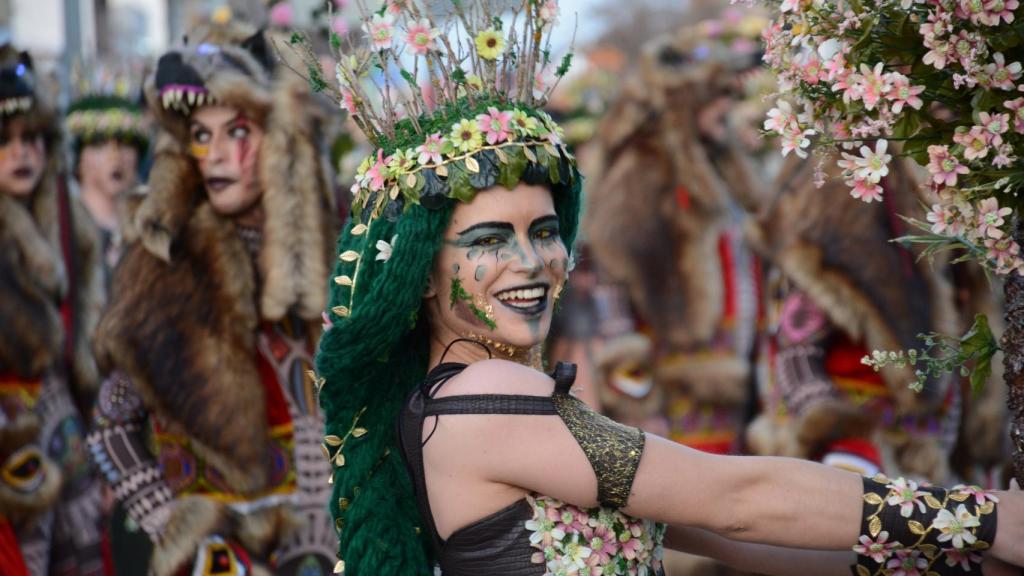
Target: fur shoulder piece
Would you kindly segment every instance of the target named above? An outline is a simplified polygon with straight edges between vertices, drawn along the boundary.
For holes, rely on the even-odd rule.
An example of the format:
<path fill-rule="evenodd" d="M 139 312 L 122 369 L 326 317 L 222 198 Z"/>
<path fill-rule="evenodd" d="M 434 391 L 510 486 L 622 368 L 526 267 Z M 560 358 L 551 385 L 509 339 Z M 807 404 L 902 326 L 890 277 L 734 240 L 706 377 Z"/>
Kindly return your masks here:
<path fill-rule="evenodd" d="M 890 241 L 904 233 L 899 215 L 915 215 L 919 211 L 916 196 L 908 192 L 917 186 L 907 167 L 897 163 L 886 180 L 886 201 L 869 204 L 849 198 L 840 179 L 832 178 L 823 189 L 816 189 L 810 180 L 811 162 L 790 162 L 783 169 L 778 180 L 780 191 L 775 199 L 748 230 L 751 241 L 800 289 L 825 312 L 831 322 L 853 339 L 861 341 L 869 349 L 897 350 L 919 347 L 918 334 L 928 332 L 954 333 L 958 329 L 952 286 L 945 267 L 939 262 L 917 261 L 917 254 Z M 925 400 L 938 401 L 943 391 L 935 388 L 916 398 L 906 384 L 914 379 L 909 371 L 885 369 L 883 375 L 893 395 L 905 411 Z"/>
<path fill-rule="evenodd" d="M 99 325 L 95 343 L 98 359 L 105 369 L 121 368 L 133 380 L 151 411 L 159 415 L 175 432 L 188 434 L 200 456 L 217 464 L 231 486 L 240 493 L 257 492 L 266 482 L 265 458 L 268 438 L 263 387 L 257 365 L 255 339 L 259 319 L 255 304 L 255 274 L 248 254 L 232 223 L 218 216 L 205 202 L 198 207 L 166 261 L 151 254 L 141 243 L 130 245 L 114 275 L 110 304 Z"/>
<path fill-rule="evenodd" d="M 41 232 L 29 210 L 19 202 L 0 193 L 0 327 L 0 373 L 13 373 L 24 379 L 37 378 L 57 362 L 62 351 L 63 329 L 59 308 L 61 298 L 66 288 L 66 276 L 59 249 Z"/>

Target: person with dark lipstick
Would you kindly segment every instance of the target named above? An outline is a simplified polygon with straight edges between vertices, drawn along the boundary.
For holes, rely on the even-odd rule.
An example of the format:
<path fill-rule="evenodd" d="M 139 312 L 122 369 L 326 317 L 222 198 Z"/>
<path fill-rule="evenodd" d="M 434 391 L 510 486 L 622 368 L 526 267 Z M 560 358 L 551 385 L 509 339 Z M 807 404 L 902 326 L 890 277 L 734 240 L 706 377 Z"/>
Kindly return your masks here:
<path fill-rule="evenodd" d="M 332 566 L 335 538 L 323 502 L 330 488 L 317 440 L 322 425 L 308 371 L 319 335 L 325 303 L 333 214 L 318 148 L 317 107 L 302 80 L 276 69 L 262 31 L 248 36 L 236 25 L 220 25 L 193 36 L 201 42 L 163 55 L 145 91 L 159 128 L 147 193 L 129 199 L 124 226 L 125 252 L 114 275 L 110 303 L 96 333 L 96 354 L 109 374 L 99 395 L 95 431 L 89 437 L 92 453 L 117 498 L 153 541 L 149 572 L 157 576 L 216 572 L 220 574 L 327 574 Z"/>
<path fill-rule="evenodd" d="M 409 0 L 364 15 L 372 45 L 350 47 L 338 64 L 339 95 L 377 149 L 363 164 L 355 184 L 352 216 L 340 238 L 331 297 L 331 325 L 321 341 L 317 365 L 326 426 L 322 447 L 332 466 L 333 492 L 328 500 L 340 540 L 336 572 L 351 576 L 429 576 L 662 575 L 664 547 L 712 556 L 745 571 L 784 576 L 978 574 L 981 561 L 1024 565 L 1024 494 L 958 486 L 947 489 L 879 475 L 869 477 L 797 459 L 717 455 L 698 451 L 596 414 L 572 393 L 576 368 L 561 362 L 548 374 L 534 361 L 548 334 L 553 307 L 566 278 L 579 224 L 582 177 L 556 123 L 540 109 L 548 93 L 536 87 L 549 58 L 547 37 L 557 17 L 557 1 L 521 0 L 496 17 L 490 2 L 459 2 L 449 15 L 460 27 L 436 46 L 435 36 L 457 28 L 423 1 Z M 368 97 L 361 66 L 422 53 L 439 88 L 437 106 L 421 108 L 382 80 L 381 99 Z M 403 45 L 390 35 L 392 25 L 411 29 Z"/>
<path fill-rule="evenodd" d="M 59 120 L 38 89 L 34 66 L 28 54 L 0 45 L 0 571 L 5 575 L 102 575 L 100 516 L 100 485 L 89 462 L 81 410 L 88 409 L 100 380 L 88 340 L 97 321 L 103 300 L 102 274 L 99 262 L 99 243 L 85 209 L 69 195 L 61 174 Z"/>

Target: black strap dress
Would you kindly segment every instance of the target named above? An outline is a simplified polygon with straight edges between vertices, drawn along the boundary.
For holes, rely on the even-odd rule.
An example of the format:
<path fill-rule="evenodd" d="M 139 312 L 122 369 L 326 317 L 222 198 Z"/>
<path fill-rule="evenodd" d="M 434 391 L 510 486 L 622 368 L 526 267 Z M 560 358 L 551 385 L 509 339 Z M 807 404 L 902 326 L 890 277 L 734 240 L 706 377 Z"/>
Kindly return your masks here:
<path fill-rule="evenodd" d="M 590 410 L 582 401 L 569 394 L 577 370 L 574 365 L 559 363 L 553 375 L 556 385 L 552 396 L 500 395 L 467 395 L 433 398 L 442 385 L 465 368 L 465 364 L 443 363 L 432 370 L 423 384 L 411 394 L 399 418 L 398 429 L 403 456 L 415 490 L 420 513 L 428 529 L 443 576 L 466 576 L 486 573 L 493 576 L 525 576 L 553 574 L 628 574 L 664 576 L 661 560 L 664 525 L 631 517 L 618 510 L 626 505 L 644 446 L 643 432 L 617 423 Z M 560 417 L 585 453 L 597 476 L 599 508 L 582 508 L 540 495 L 533 494 L 455 531 L 446 541 L 439 538 L 427 495 L 423 459 L 423 423 L 427 417 L 463 414 L 547 415 Z"/>

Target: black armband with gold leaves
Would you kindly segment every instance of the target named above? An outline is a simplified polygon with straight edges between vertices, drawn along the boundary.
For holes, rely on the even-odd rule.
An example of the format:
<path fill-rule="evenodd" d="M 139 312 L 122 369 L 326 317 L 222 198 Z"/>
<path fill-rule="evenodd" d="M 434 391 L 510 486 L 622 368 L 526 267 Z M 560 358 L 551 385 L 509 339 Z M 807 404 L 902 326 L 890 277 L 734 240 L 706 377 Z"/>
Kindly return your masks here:
<path fill-rule="evenodd" d="M 858 555 L 852 570 L 856 576 L 887 576 L 892 574 L 930 576 L 980 574 L 981 552 L 989 548 L 995 537 L 997 521 L 997 498 L 979 488 L 961 485 L 950 489 L 921 486 L 912 480 L 898 479 L 892 480 L 881 474 L 871 478 L 864 478 L 862 534 L 853 549 Z"/>

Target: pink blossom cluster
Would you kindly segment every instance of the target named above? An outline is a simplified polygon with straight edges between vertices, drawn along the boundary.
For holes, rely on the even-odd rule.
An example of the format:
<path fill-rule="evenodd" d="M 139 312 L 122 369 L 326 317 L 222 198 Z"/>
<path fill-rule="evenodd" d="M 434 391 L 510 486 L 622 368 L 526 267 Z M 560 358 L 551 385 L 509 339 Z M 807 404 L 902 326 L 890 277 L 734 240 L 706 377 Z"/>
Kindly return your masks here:
<path fill-rule="evenodd" d="M 765 62 L 778 78 L 779 91 L 763 125 L 766 132 L 778 137 L 783 155 L 807 156 L 811 148 L 820 148 L 822 160 L 833 157 L 852 196 L 866 202 L 880 201 L 890 163 L 904 151 L 923 161 L 927 147 L 929 185 L 943 200 L 928 214 L 933 233 L 951 237 L 951 241 L 969 244 L 997 273 L 1024 272 L 1019 247 L 1008 235 L 1010 210 L 993 197 L 996 182 L 1021 171 L 1018 149 L 1024 141 L 1024 66 L 997 40 L 1020 8 L 1020 0 L 869 0 L 853 5 L 841 0 L 763 0 L 777 9 L 777 18 L 764 30 Z M 884 22 L 905 19 L 911 26 L 900 31 L 904 38 L 885 38 L 879 31 Z M 900 45 L 918 46 L 914 61 L 891 47 Z M 816 168 L 815 183 L 822 184 L 822 170 Z M 919 141 L 897 146 L 893 141 Z"/>

